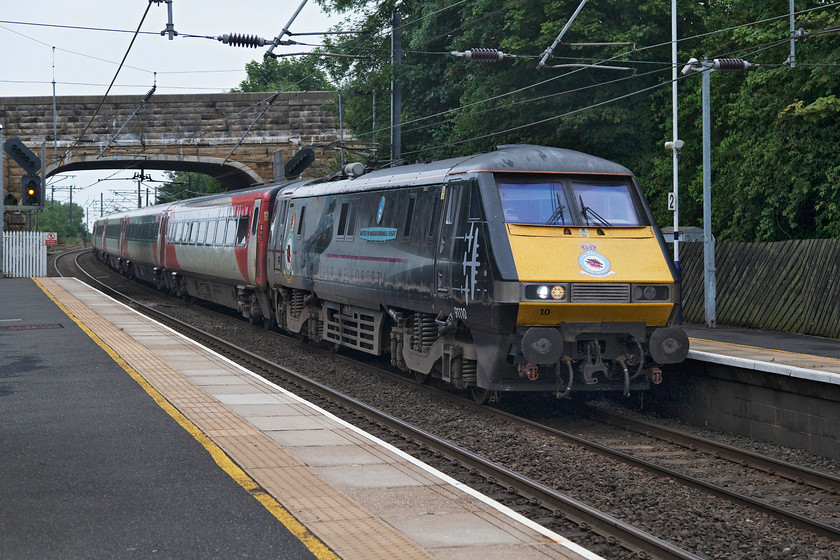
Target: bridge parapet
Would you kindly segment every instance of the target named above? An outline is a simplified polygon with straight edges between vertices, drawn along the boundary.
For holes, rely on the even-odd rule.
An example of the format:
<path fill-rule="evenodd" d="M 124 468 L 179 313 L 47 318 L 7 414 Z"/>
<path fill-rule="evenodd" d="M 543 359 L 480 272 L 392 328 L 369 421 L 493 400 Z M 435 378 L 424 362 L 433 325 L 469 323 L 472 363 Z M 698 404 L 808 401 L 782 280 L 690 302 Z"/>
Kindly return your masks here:
<path fill-rule="evenodd" d="M 307 175 L 316 176 L 330 172 L 334 159 L 333 150 L 340 137 L 337 120 L 326 107 L 335 100 L 333 92 L 282 92 L 259 120 L 255 122 L 272 93 L 232 93 L 155 95 L 140 108 L 142 96 L 109 96 L 96 113 L 101 100 L 100 96 L 63 96 L 55 98 L 56 113 L 54 122 L 52 97 L 0 97 L 0 123 L 4 124 L 5 138 L 18 137 L 40 157 L 42 144 L 46 146 L 47 176 L 66 171 L 88 169 L 161 169 L 202 172 L 218 178 L 230 188 L 240 188 L 253 184 L 271 181 L 274 177 L 275 152 L 282 152 L 282 161 L 287 161 L 303 146 L 315 147 L 320 156 Z M 5 191 L 18 197 L 23 170 L 7 157 L 5 163 Z M 232 149 L 250 126 L 250 133 L 223 166 Z M 96 116 L 82 139 L 78 138 L 95 112 Z"/>

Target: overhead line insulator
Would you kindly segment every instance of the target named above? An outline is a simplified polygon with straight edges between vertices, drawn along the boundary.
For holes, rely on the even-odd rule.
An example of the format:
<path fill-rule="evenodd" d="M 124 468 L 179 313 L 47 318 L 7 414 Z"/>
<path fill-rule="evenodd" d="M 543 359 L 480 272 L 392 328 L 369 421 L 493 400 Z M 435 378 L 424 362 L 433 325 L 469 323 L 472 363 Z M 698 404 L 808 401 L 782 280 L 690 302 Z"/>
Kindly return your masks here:
<path fill-rule="evenodd" d="M 255 48 L 272 44 L 272 42 L 261 37 L 254 35 L 238 34 L 232 33 L 223 35 L 217 38 L 219 41 L 232 46 L 246 47 Z"/>
<path fill-rule="evenodd" d="M 743 71 L 758 66 L 742 59 L 728 58 L 721 58 L 719 59 L 714 59 L 712 65 L 715 70 L 724 71 Z"/>
<path fill-rule="evenodd" d="M 500 61 L 506 58 L 514 58 L 517 56 L 513 55 L 507 54 L 497 49 L 485 48 L 474 48 L 463 52 L 455 51 L 451 51 L 451 55 L 469 60 L 480 62 L 495 62 Z"/>
<path fill-rule="evenodd" d="M 156 85 L 153 85 L 153 86 L 144 96 L 141 103 L 145 103 L 152 97 L 156 90 Z"/>

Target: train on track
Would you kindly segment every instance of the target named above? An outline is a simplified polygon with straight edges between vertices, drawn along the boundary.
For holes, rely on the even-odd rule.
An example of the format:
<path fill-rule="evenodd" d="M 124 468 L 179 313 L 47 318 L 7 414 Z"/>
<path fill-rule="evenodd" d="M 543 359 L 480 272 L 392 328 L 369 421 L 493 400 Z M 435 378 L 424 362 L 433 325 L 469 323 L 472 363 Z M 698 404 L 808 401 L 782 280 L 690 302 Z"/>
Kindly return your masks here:
<path fill-rule="evenodd" d="M 565 397 L 581 391 L 643 391 L 661 380 L 661 365 L 683 362 L 688 352 L 688 338 L 674 323 L 680 295 L 666 245 L 633 173 L 616 163 L 570 150 L 530 145 L 512 145 L 476 155 L 365 172 L 362 164 L 351 164 L 339 173 L 320 179 L 299 179 L 122 212 L 99 219 L 93 228 L 94 252 L 100 260 L 124 274 L 181 297 L 202 299 L 235 309 L 248 320 L 331 345 L 391 358 L 391 364 L 423 382 L 433 377 L 470 392 L 482 403 L 498 392 L 549 392 Z"/>

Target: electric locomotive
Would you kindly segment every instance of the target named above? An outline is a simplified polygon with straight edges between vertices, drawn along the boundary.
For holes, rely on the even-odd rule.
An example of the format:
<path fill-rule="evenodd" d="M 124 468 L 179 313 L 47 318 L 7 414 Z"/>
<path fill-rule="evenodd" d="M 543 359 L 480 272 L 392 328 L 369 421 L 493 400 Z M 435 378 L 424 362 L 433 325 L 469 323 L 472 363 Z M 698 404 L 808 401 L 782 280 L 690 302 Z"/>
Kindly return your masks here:
<path fill-rule="evenodd" d="M 679 295 L 665 245 L 634 174 L 618 164 L 570 150 L 525 145 L 501 146 L 494 152 L 424 164 L 410 165 L 328 180 L 289 185 L 277 192 L 269 244 L 268 279 L 276 321 L 283 328 L 312 338 L 374 354 L 390 354 L 392 365 L 413 373 L 420 382 L 435 377 L 471 392 L 482 403 L 498 391 L 546 391 L 565 396 L 575 391 L 642 391 L 661 379 L 660 365 L 682 362 L 688 353 L 688 338 L 674 323 Z"/>
<path fill-rule="evenodd" d="M 634 174 L 616 163 L 570 150 L 516 144 L 473 156 L 365 172 L 361 164 L 351 164 L 335 175 L 315 180 L 296 180 L 118 214 L 97 221 L 94 234 L 96 255 L 117 269 L 183 296 L 205 299 L 239 310 L 245 318 L 332 346 L 389 356 L 392 364 L 424 382 L 433 377 L 471 392 L 476 401 L 485 402 L 498 392 L 551 392 L 564 397 L 576 392 L 644 390 L 661 379 L 661 365 L 683 362 L 689 349 L 686 334 L 673 324 L 679 303 L 673 265 Z"/>

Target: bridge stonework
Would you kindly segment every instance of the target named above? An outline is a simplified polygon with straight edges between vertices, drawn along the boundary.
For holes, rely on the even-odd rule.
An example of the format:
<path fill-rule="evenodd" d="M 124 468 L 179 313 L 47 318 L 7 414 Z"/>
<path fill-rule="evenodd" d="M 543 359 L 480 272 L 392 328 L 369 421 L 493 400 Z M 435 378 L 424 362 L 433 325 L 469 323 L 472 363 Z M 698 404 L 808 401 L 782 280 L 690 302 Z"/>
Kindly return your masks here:
<path fill-rule="evenodd" d="M 275 152 L 280 152 L 279 161 L 287 161 L 302 147 L 313 147 L 317 155 L 316 163 L 306 172 L 305 176 L 318 176 L 330 171 L 337 159 L 335 151 L 340 137 L 337 120 L 327 108 L 336 101 L 332 92 L 282 92 L 257 121 L 272 93 L 242 93 L 154 95 L 143 105 L 141 96 L 109 96 L 96 111 L 103 98 L 96 96 L 64 96 L 55 98 L 55 119 L 52 97 L 0 97 L 0 121 L 4 126 L 4 139 L 17 137 L 39 157 L 46 145 L 45 165 L 47 177 L 61 172 L 89 169 L 157 169 L 200 172 L 216 177 L 232 189 L 271 181 L 274 177 Z M 4 159 L 5 193 L 19 198 L 23 169 L 6 153 Z M 229 159 L 231 151 L 249 127 L 250 131 Z M 83 138 L 79 137 L 95 113 L 95 117 Z"/>

